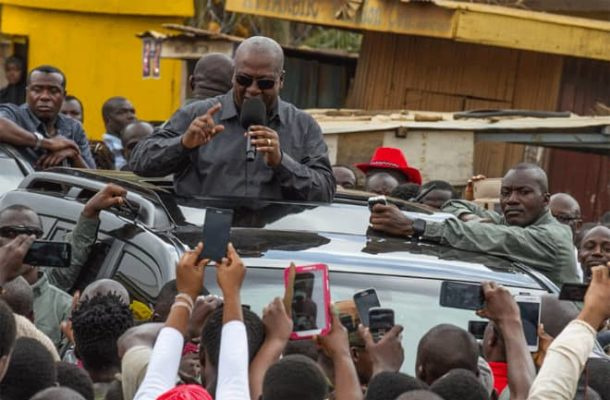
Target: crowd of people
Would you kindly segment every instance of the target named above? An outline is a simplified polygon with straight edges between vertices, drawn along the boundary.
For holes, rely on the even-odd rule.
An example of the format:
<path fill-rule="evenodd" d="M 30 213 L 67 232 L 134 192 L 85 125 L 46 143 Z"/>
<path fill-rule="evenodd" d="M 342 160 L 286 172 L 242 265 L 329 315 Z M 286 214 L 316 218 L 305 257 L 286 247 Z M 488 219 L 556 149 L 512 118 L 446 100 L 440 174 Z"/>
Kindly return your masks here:
<path fill-rule="evenodd" d="M 410 165 L 400 149 L 385 147 L 374 149 L 370 162 L 331 166 L 320 127 L 311 116 L 278 97 L 286 76 L 282 47 L 266 37 L 254 37 L 241 42 L 233 59 L 216 53 L 201 57 L 189 79 L 193 97 L 166 122 L 157 127 L 137 119 L 135 106 L 125 97 L 111 97 L 100 110 L 106 129 L 101 141 L 89 141 L 83 129 L 84 109 L 80 99 L 67 94 L 67 77 L 57 68 L 45 64 L 27 71 L 19 58 L 6 59 L 5 70 L 9 85 L 0 92 L 0 143 L 12 144 L 37 170 L 57 166 L 127 170 L 143 176 L 172 176 L 177 197 L 228 196 L 331 202 L 338 188 L 364 191 L 389 197 L 371 208 L 370 229 L 389 236 L 433 242 L 458 249 L 498 256 L 530 266 L 555 284 L 582 283 L 589 285 L 582 305 L 561 301 L 551 294 L 543 296 L 538 352 L 529 352 L 517 303 L 509 290 L 493 282 L 481 282 L 484 304 L 475 314 L 490 321 L 480 343 L 465 329 L 446 323 L 431 328 L 413 349 L 403 349 L 402 336 L 411 334 L 398 323 L 378 339 L 363 325 L 353 300 L 335 302 L 329 311 L 332 318 L 330 331 L 311 340 L 293 340 L 292 292 L 269 294 L 269 305 L 260 313 L 243 306 L 241 290 L 247 268 L 232 245 L 214 268 L 222 297 L 210 295 L 205 288 L 205 271 L 210 260 L 200 258 L 204 243 L 184 253 L 175 267 L 176 278 L 163 286 L 154 305 L 139 303 L 119 281 L 100 279 L 79 290 L 75 285 L 96 245 L 101 211 L 126 203 L 126 189 L 110 183 L 86 202 L 77 224 L 65 239 L 72 247 L 70 263 L 63 268 L 32 267 L 23 261 L 33 242 L 46 236 L 40 215 L 23 204 L 0 210 L 0 400 L 202 399 L 233 400 L 359 400 L 610 399 L 610 215 L 583 224 L 579 203 L 567 193 L 550 193 L 546 172 L 533 164 L 515 164 L 502 179 L 496 210 L 473 203 L 472 186 L 484 177 L 473 177 L 462 193 L 448 181 L 423 181 L 420 171 Z M 405 201 L 447 215 L 445 220 L 412 219 L 397 207 Z M 253 98 L 263 103 L 263 116 L 245 127 L 240 110 Z M 405 352 L 417 354 L 413 377 L 403 373 Z M 246 158 L 248 142 L 257 154 L 251 161 Z"/>

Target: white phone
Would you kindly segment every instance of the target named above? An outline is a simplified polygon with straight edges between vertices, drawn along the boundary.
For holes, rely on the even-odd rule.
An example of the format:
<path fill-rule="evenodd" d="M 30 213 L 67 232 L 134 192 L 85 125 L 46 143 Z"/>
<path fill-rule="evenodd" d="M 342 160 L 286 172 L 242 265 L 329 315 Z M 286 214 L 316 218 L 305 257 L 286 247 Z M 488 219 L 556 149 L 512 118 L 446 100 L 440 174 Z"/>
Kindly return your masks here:
<path fill-rule="evenodd" d="M 515 300 L 519 306 L 522 323 L 525 336 L 529 351 L 532 352 L 538 352 L 539 340 L 537 332 L 537 329 L 540 322 L 541 306 L 541 300 L 539 296 L 527 295 L 516 295 Z"/>

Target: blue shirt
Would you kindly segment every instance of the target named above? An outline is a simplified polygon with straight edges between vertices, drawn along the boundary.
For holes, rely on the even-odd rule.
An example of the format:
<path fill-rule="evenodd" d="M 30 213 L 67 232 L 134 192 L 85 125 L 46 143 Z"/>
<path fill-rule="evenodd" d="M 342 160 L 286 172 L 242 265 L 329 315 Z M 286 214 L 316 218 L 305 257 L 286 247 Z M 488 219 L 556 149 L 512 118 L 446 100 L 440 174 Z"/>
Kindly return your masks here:
<path fill-rule="evenodd" d="M 56 134 L 62 136 L 75 142 L 79 148 L 83 159 L 89 168 L 95 168 L 95 162 L 93 158 L 89 147 L 89 143 L 82 126 L 79 122 L 69 118 L 61 114 L 58 114 L 55 122 Z M 8 104 L 0 104 L 0 118 L 5 118 L 13 122 L 22 128 L 30 132 L 37 132 L 48 138 L 52 137 L 47 132 L 46 125 L 39 120 L 26 103 L 19 106 Z M 30 147 L 16 146 L 25 159 L 35 166 L 39 158 L 44 155 L 46 151 L 42 149 L 36 150 Z"/>
<path fill-rule="evenodd" d="M 121 139 L 114 135 L 109 133 L 105 133 L 102 138 L 104 142 L 109 149 L 112 153 L 114 157 L 115 169 L 120 170 L 126 163 L 125 159 L 122 152 L 123 148 Z"/>

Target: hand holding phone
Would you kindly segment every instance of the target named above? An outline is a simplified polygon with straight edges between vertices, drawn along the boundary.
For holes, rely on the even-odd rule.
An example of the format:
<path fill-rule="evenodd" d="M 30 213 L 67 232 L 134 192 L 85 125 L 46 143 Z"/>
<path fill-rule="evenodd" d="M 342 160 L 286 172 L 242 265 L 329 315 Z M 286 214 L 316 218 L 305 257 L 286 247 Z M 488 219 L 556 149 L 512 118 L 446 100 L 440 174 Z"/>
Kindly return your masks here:
<path fill-rule="evenodd" d="M 368 197 L 368 206 L 370 211 L 373 211 L 374 206 L 377 204 L 387 205 L 388 204 L 387 199 L 385 195 L 382 195 L 378 196 Z"/>
<path fill-rule="evenodd" d="M 328 267 L 323 264 L 317 264 L 315 265 L 294 267 L 294 281 L 292 285 L 292 300 L 290 310 L 290 314 L 293 321 L 293 331 L 290 338 L 294 340 L 310 338 L 314 336 L 327 334 L 330 329 L 331 323 L 331 318 L 329 313 L 330 299 L 330 290 L 328 276 Z M 291 268 L 287 268 L 284 273 L 285 285 L 288 286 L 290 281 L 289 277 Z"/>
<path fill-rule="evenodd" d="M 369 310 L 369 328 L 374 341 L 377 342 L 388 332 L 394 327 L 394 311 L 388 308 L 374 307 Z"/>
<path fill-rule="evenodd" d="M 519 295 L 514 297 L 519 307 L 520 315 L 527 344 L 530 352 L 537 352 L 539 347 L 538 326 L 540 322 L 541 301 L 539 296 Z"/>
<path fill-rule="evenodd" d="M 233 210 L 213 208 L 207 208 L 206 211 L 203 229 L 203 236 L 204 248 L 199 259 L 206 258 L 215 261 L 219 261 L 226 256 L 233 216 Z"/>
<path fill-rule="evenodd" d="M 65 268 L 70 267 L 71 259 L 71 245 L 67 242 L 57 242 L 42 240 L 35 240 L 32 244 L 23 261 L 23 263 L 33 266 L 39 266 Z"/>

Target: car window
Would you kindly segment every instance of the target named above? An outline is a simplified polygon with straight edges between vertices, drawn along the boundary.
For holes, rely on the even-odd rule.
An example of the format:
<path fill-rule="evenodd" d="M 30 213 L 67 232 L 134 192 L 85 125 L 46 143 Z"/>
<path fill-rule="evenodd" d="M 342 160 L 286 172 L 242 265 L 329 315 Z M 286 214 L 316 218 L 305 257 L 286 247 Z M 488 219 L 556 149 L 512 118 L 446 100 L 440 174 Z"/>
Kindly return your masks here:
<path fill-rule="evenodd" d="M 403 346 L 405 350 L 405 361 L 402 368 L 403 372 L 414 374 L 414 369 L 417 346 L 421 337 L 433 326 L 443 323 L 454 324 L 464 329 L 468 329 L 468 320 L 480 320 L 473 311 L 440 307 L 439 300 L 441 280 L 381 275 L 369 275 L 340 272 L 330 272 L 331 297 L 333 301 L 352 299 L 353 293 L 371 287 L 376 288 L 382 307 L 394 309 L 396 323 L 402 324 L 405 329 L 403 333 Z M 250 305 L 252 310 L 261 316 L 263 308 L 275 297 L 283 295 L 283 270 L 249 267 L 241 296 L 243 303 Z M 212 294 L 221 295 L 217 286 L 214 268 L 207 268 L 205 277 L 206 287 Z"/>
<path fill-rule="evenodd" d="M 147 303 L 152 301 L 157 295 L 163 283 L 159 267 L 153 259 L 141 251 L 134 248 L 130 248 L 123 252 L 121 257 L 118 268 L 113 278 L 123 284 L 128 290 L 134 299 Z"/>
<path fill-rule="evenodd" d="M 0 155 L 0 171 L 3 171 L 0 175 L 0 193 L 4 193 L 11 190 L 16 189 L 23 179 L 24 175 L 22 171 L 15 160 L 11 158 L 7 158 Z"/>

